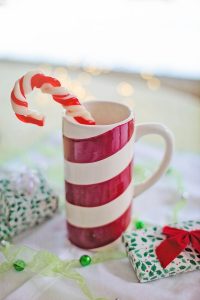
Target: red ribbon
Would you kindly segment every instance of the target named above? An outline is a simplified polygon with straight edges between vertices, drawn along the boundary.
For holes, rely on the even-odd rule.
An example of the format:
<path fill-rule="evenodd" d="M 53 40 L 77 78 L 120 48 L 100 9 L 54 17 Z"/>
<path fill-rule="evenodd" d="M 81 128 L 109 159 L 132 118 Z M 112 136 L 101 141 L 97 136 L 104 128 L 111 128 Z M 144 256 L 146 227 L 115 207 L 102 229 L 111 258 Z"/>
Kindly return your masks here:
<path fill-rule="evenodd" d="M 166 268 L 170 262 L 171 262 L 191 243 L 192 247 L 198 252 L 200 253 L 200 230 L 196 230 L 188 231 L 181 229 L 174 228 L 169 226 L 165 226 L 163 229 L 162 233 L 166 235 L 167 237 L 156 249 L 155 251 L 160 262 L 163 268 Z"/>

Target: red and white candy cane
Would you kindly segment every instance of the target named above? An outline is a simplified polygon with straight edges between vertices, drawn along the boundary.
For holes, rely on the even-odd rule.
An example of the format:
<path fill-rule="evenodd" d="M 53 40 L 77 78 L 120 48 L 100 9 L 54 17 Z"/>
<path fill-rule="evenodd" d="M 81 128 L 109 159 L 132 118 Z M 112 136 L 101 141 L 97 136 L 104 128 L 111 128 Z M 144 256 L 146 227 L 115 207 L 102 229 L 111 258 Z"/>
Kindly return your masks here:
<path fill-rule="evenodd" d="M 75 119 L 77 123 L 92 125 L 96 124 L 91 115 L 84 106 L 80 104 L 79 100 L 74 96 L 69 93 L 66 88 L 62 87 L 60 81 L 52 77 L 47 76 L 37 71 L 32 71 L 27 73 L 22 77 L 18 80 L 17 80 L 11 93 L 11 99 L 12 107 L 18 119 L 26 123 L 31 123 L 40 126 L 44 126 L 44 116 L 36 111 L 29 109 L 28 103 L 26 97 L 34 88 L 38 88 L 44 93 L 51 94 L 53 99 L 57 102 L 61 104 L 66 110 L 67 114 Z"/>

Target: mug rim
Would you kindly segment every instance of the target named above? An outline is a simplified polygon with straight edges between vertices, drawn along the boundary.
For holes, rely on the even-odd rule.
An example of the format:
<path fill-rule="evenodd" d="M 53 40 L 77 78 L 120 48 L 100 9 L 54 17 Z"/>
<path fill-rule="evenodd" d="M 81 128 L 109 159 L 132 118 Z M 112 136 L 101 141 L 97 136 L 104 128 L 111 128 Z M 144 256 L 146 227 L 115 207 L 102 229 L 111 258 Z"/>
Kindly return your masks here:
<path fill-rule="evenodd" d="M 75 121 L 74 121 L 72 117 L 68 117 L 64 109 L 63 114 L 63 119 L 68 122 L 79 127 L 86 128 L 104 128 L 112 126 L 116 127 L 120 125 L 124 124 L 135 118 L 133 110 L 127 105 L 123 103 L 117 102 L 119 101 L 103 100 L 89 100 L 80 105 L 84 105 L 86 103 L 107 103 L 116 104 L 125 108 L 128 109 L 129 114 L 127 118 L 122 120 L 121 121 L 109 124 L 97 124 L 93 125 L 87 124 L 82 124 Z"/>

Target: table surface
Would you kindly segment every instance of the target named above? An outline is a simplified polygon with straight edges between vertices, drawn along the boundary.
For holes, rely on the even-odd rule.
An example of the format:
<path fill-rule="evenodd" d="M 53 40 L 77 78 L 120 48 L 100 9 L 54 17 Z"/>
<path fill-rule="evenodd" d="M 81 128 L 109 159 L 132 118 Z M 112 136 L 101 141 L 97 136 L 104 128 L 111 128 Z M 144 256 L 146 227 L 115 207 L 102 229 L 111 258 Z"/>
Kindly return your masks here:
<path fill-rule="evenodd" d="M 123 101 L 137 107 L 137 121 L 158 121 L 165 122 L 175 133 L 178 151 L 175 155 L 172 164 L 182 174 L 185 189 L 188 193 L 187 202 L 178 215 L 179 220 L 200 219 L 200 190 L 199 186 L 200 176 L 200 159 L 198 154 L 199 148 L 199 118 L 200 112 L 197 99 L 193 96 L 170 90 L 162 86 L 156 91 L 149 90 L 145 81 L 141 79 L 137 81 L 126 76 L 109 74 L 93 75 L 83 72 L 71 71 L 63 74 L 64 69 L 56 69 L 63 81 L 67 80 L 84 101 L 89 98 L 114 99 Z M 43 129 L 22 124 L 16 120 L 10 111 L 9 100 L 9 92 L 14 80 L 32 67 L 31 65 L 10 64 L 2 63 L 0 69 L 0 80 L 3 84 L 0 91 L 3 110 L 0 111 L 1 119 L 1 166 L 11 166 L 19 169 L 22 165 L 31 166 L 40 166 L 44 171 L 54 186 L 59 191 L 62 201 L 63 189 L 63 172 L 61 135 L 59 115 L 61 111 L 59 107 L 45 97 L 36 95 L 34 99 L 40 109 L 48 113 L 47 124 Z M 139 284 L 137 279 L 127 259 L 112 261 L 86 268 L 80 271 L 86 278 L 93 293 L 97 297 L 106 297 L 111 300 L 118 298 L 122 300 L 151 300 L 169 300 L 173 299 L 184 300 L 194 300 L 199 299 L 200 285 L 200 275 L 198 271 L 160 280 L 151 283 Z M 26 300 L 28 295 L 28 299 L 44 299 L 60 300 L 65 299 L 80 300 L 85 298 L 74 283 L 60 278 L 44 278 L 36 274 L 30 274 L 26 272 L 18 273 L 12 271 L 3 275 L 0 281 L 0 299 L 13 300 Z M 163 224 L 172 222 L 173 217 L 173 210 L 180 199 L 173 181 L 164 176 L 156 185 L 133 201 L 133 216 L 150 223 Z M 71 245 L 67 239 L 65 224 L 65 215 L 61 205 L 60 212 L 51 220 L 29 232 L 25 233 L 16 239 L 14 243 L 25 244 L 37 249 L 46 249 L 55 253 L 62 258 L 78 258 L 85 252 Z M 143 143 L 136 145 L 136 162 L 145 165 L 154 164 L 161 156 L 161 149 L 156 140 L 148 140 L 149 144 Z M 129 85 L 119 85 L 129 82 L 134 86 L 135 93 L 129 96 L 121 96 L 131 91 Z M 81 80 L 85 81 L 83 85 L 79 85 Z M 191 135 L 195 132 L 196 138 Z"/>
<path fill-rule="evenodd" d="M 104 297 L 110 300 L 114 300 L 118 298 L 121 300 L 138 300 L 142 299 L 147 300 L 172 300 L 176 299 L 181 300 L 195 300 L 199 299 L 200 285 L 200 275 L 199 271 L 191 272 L 145 284 L 138 283 L 136 276 L 127 258 L 119 260 L 110 261 L 79 270 L 86 279 L 93 294 L 97 297 Z M 26 300 L 28 295 L 28 299 L 47 300 L 62 300 L 66 299 L 77 300 L 86 299 L 78 287 L 72 282 L 68 280 L 60 278 L 49 278 L 27 272 L 18 273 L 11 271 L 1 276 L 0 285 L 0 299 L 13 300 Z M 173 211 L 175 207 L 179 202 L 180 196 L 177 192 L 174 180 L 164 176 L 156 185 L 140 196 L 133 201 L 133 218 L 139 218 L 153 224 L 164 224 L 172 222 L 173 218 Z M 64 212 L 62 210 L 49 221 L 30 231 L 23 234 L 15 239 L 15 243 L 27 245 L 35 249 L 46 249 L 56 254 L 63 259 L 68 259 L 79 258 L 82 254 L 89 253 L 74 246 L 67 240 L 67 236 L 65 224 L 66 220 Z M 199 180 L 200 158 L 196 155 L 186 154 L 182 154 L 174 157 L 173 165 L 177 170 L 181 171 L 183 176 L 185 189 L 188 193 L 188 200 L 178 215 L 178 220 L 199 219 L 200 215 L 200 206 L 199 201 L 200 197 Z M 144 165 L 148 160 L 155 161 L 160 154 L 159 150 L 149 146 L 138 145 L 138 160 L 143 160 Z M 32 151 L 31 158 L 35 157 Z"/>

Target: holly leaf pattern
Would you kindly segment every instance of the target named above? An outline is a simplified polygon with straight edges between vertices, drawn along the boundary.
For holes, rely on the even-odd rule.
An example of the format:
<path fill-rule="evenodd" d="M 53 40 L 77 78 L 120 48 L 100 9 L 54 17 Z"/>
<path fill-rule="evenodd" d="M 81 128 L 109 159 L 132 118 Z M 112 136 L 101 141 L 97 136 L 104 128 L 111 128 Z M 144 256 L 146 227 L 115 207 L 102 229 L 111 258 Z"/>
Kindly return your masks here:
<path fill-rule="evenodd" d="M 143 271 L 147 270 L 146 269 L 146 266 L 143 262 L 141 265 L 142 272 Z"/>
<path fill-rule="evenodd" d="M 196 270 L 200 270 L 200 257 L 199 253 L 195 252 L 191 245 L 188 245 L 187 248 L 164 269 L 162 267 L 156 255 L 155 250 L 158 245 L 166 238 L 162 233 L 162 229 L 158 226 L 152 226 L 144 229 L 136 230 L 128 234 L 124 234 L 123 238 L 123 242 L 126 246 L 127 243 L 126 249 L 128 256 L 133 267 L 140 282 L 145 282 L 162 278 L 175 275 L 179 273 L 184 272 Z M 180 228 L 187 230 L 191 230 L 200 229 L 200 221 L 191 221 L 185 221 L 179 224 L 172 224 L 169 226 Z"/>
<path fill-rule="evenodd" d="M 142 237 L 141 240 L 146 243 L 148 240 L 146 238 Z"/>
<path fill-rule="evenodd" d="M 151 271 L 153 271 L 153 273 L 156 269 L 156 265 L 154 265 L 151 267 Z"/>

